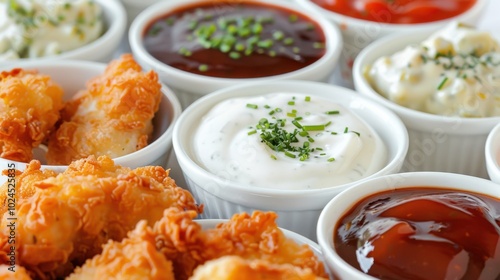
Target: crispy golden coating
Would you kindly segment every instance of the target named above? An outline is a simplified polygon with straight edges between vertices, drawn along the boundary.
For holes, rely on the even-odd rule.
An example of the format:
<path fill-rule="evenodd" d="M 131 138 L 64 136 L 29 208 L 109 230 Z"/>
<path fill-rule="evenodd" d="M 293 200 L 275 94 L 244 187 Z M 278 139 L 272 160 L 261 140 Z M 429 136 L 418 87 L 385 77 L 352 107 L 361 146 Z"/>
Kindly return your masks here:
<path fill-rule="evenodd" d="M 49 76 L 36 73 L 35 71 L 27 71 L 20 69 L 13 69 L 11 72 L 0 72 L 0 157 L 16 161 L 27 162 L 31 160 L 33 156 L 32 149 L 40 144 L 49 134 L 60 117 L 59 111 L 63 108 L 63 89 L 53 81 Z"/>
<path fill-rule="evenodd" d="M 12 267 L 9 265 L 0 264 L 0 279 L 5 280 L 30 280 L 32 279 L 28 272 L 23 267 L 16 265 Z M 11 270 L 8 269 L 10 268 Z"/>
<path fill-rule="evenodd" d="M 105 72 L 100 76 L 94 78 L 87 83 L 87 89 L 80 92 L 70 101 L 66 105 L 62 113 L 63 121 L 55 133 L 50 136 L 48 147 L 47 160 L 49 164 L 67 165 L 72 161 L 92 155 L 105 155 L 114 158 L 131 153 L 145 147 L 148 143 L 148 139 L 153 130 L 152 121 L 155 113 L 158 109 L 162 94 L 158 76 L 154 71 L 144 72 L 129 53 L 109 64 Z"/>
<path fill-rule="evenodd" d="M 196 234 L 196 226 L 185 221 L 180 224 L 186 234 L 180 235 L 181 230 L 172 232 L 171 228 L 175 227 L 167 219 L 163 218 L 154 225 L 154 232 L 160 236 L 169 236 L 178 249 L 181 243 L 181 253 L 183 247 L 187 247 L 188 255 L 178 256 L 173 260 L 177 279 L 186 279 L 191 276 L 194 268 L 207 261 L 230 255 L 235 255 L 250 260 L 262 260 L 277 264 L 290 264 L 302 268 L 309 268 L 318 276 L 326 277 L 324 266 L 311 249 L 305 244 L 299 245 L 293 240 L 286 237 L 276 224 L 277 215 L 273 212 L 264 212 L 256 211 L 251 216 L 247 213 L 236 214 L 226 223 L 219 224 L 216 228 L 204 230 Z M 169 256 L 170 246 L 167 237 L 166 246 L 160 249 Z"/>
<path fill-rule="evenodd" d="M 236 214 L 229 222 L 218 225 L 217 228 L 204 230 L 197 221 L 192 219 L 197 216 L 195 211 L 183 211 L 175 208 L 166 209 L 163 216 L 152 228 L 140 223 L 128 239 L 123 239 L 122 244 L 128 244 L 139 236 L 141 240 L 155 245 L 157 251 L 173 264 L 173 272 L 177 280 L 189 279 L 195 270 L 203 264 L 207 264 L 209 268 L 201 268 L 196 277 L 200 279 L 219 279 L 215 273 L 211 278 L 207 275 L 210 271 L 219 273 L 216 268 L 218 264 L 210 261 L 229 256 L 237 256 L 239 260 L 229 259 L 231 263 L 240 268 L 253 280 L 250 276 L 261 277 L 271 276 L 282 277 L 269 279 L 324 279 L 328 277 L 323 265 L 311 249 L 306 245 L 300 245 L 285 236 L 275 223 L 276 214 L 271 212 L 254 212 L 251 216 L 247 214 Z M 102 255 L 89 261 L 72 275 L 76 279 L 81 279 L 79 275 L 96 275 L 91 273 L 97 270 L 107 271 L 116 270 L 118 266 L 126 264 L 123 258 L 115 263 L 104 261 Z M 128 277 L 135 275 L 134 270 L 137 270 L 138 275 L 143 275 L 145 265 L 138 262 L 134 264 L 127 264 Z M 219 274 L 225 277 L 220 279 L 231 279 L 237 276 L 231 268 L 227 268 L 226 274 Z M 111 244 L 113 251 L 126 245 Z M 120 255 L 125 253 L 115 253 Z"/>
<path fill-rule="evenodd" d="M 110 241 L 103 246 L 103 250 L 101 254 L 87 261 L 83 267 L 76 268 L 73 274 L 68 277 L 67 280 L 106 279 L 168 280 L 173 280 L 174 278 L 172 263 L 156 250 L 154 236 L 147 231 L 147 225 L 145 221 L 140 221 L 135 230 L 131 231 L 128 235 L 122 242 Z"/>
<path fill-rule="evenodd" d="M 288 264 L 275 264 L 268 261 L 258 260 L 246 260 L 241 257 L 235 256 L 226 256 L 213 260 L 209 261 L 204 264 L 197 267 L 194 272 L 193 276 L 188 279 L 191 280 L 211 280 L 215 279 L 220 280 L 267 280 L 271 279 L 276 280 L 327 280 L 327 278 L 320 277 L 315 274 L 308 268 L 304 269 Z"/>
<path fill-rule="evenodd" d="M 168 177 L 168 172 L 160 167 L 145 167 L 134 169 L 112 165 L 112 160 L 105 157 L 91 157 L 71 164 L 68 170 L 55 176 L 31 183 L 35 190 L 30 197 L 18 200 L 16 238 L 17 262 L 35 274 L 50 277 L 68 275 L 73 269 L 73 265 L 79 265 L 102 251 L 101 246 L 110 240 L 120 240 L 142 220 L 152 224 L 162 217 L 164 209 L 171 207 L 201 212 L 201 207 L 197 206 L 193 198 L 189 192 L 175 185 L 174 181 Z M 0 225 L 0 261 L 6 264 L 9 244 L 8 239 L 9 229 L 7 225 L 8 221 L 4 215 Z"/>

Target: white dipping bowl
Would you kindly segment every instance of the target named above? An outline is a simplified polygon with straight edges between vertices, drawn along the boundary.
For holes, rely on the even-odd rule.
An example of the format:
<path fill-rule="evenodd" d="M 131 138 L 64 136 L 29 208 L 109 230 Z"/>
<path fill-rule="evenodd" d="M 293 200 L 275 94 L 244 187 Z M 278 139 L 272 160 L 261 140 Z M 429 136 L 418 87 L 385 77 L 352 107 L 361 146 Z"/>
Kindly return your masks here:
<path fill-rule="evenodd" d="M 240 84 L 243 82 L 254 81 L 285 80 L 295 79 L 327 82 L 335 69 L 342 47 L 342 38 L 339 29 L 323 17 L 318 13 L 313 11 L 306 11 L 295 3 L 290 1 L 282 0 L 275 0 L 271 2 L 264 0 L 245 0 L 242 2 L 251 2 L 280 7 L 294 11 L 299 14 L 302 14 L 314 21 L 321 27 L 326 39 L 326 52 L 319 60 L 305 67 L 298 70 L 283 74 L 266 77 L 242 79 L 224 78 L 212 77 L 195 74 L 172 67 L 158 60 L 149 53 L 145 48 L 143 44 L 143 36 L 150 23 L 160 17 L 183 7 L 187 7 L 196 3 L 203 3 L 210 2 L 210 0 L 172 0 L 161 2 L 149 7 L 138 15 L 130 27 L 129 36 L 130 46 L 136 60 L 146 69 L 152 69 L 159 73 L 160 78 L 164 83 L 172 88 L 179 98 L 184 109 L 197 99 L 211 92 L 228 86 Z M 243 1 L 237 1 L 238 4 Z"/>
<path fill-rule="evenodd" d="M 492 181 L 500 184 L 500 123 L 498 123 L 491 131 L 488 136 L 486 141 L 485 148 L 485 152 L 486 164 L 487 170 L 489 177 Z"/>
<path fill-rule="evenodd" d="M 148 7 L 162 0 L 121 0 L 124 6 L 127 13 L 128 25 L 130 25 L 138 14 Z"/>
<path fill-rule="evenodd" d="M 26 61 L 51 61 L 63 59 L 85 60 L 99 62 L 106 62 L 106 63 L 114 57 L 122 42 L 126 31 L 127 23 L 127 18 L 125 9 L 119 0 L 95 0 L 102 8 L 104 24 L 104 33 L 97 39 L 87 44 L 75 49 L 56 55 L 37 58 L 27 58 L 0 62 L 0 67 L 7 66 L 16 68 L 18 63 Z"/>
<path fill-rule="evenodd" d="M 344 42 L 344 44 L 339 62 L 339 66 L 343 80 L 349 85 L 353 86 L 353 79 L 352 75 L 353 67 L 353 63 L 360 51 L 361 51 L 372 42 L 387 35 L 394 33 L 401 32 L 408 34 L 412 34 L 417 31 L 428 29 L 436 29 L 444 26 L 448 23 L 453 20 L 471 24 L 477 23 L 481 15 L 486 8 L 489 0 L 478 0 L 470 9 L 459 15 L 446 19 L 427 23 L 409 24 L 399 24 L 383 23 L 359 19 L 343 15 L 326 9 L 321 7 L 309 0 L 294 0 L 307 9 L 318 11 L 320 12 L 331 21 L 340 26 Z"/>
<path fill-rule="evenodd" d="M 360 53 L 354 64 L 353 73 L 355 89 L 363 95 L 394 111 L 401 119 L 407 127 L 410 141 L 407 156 L 402 171 L 436 171 L 458 173 L 486 178 L 487 174 L 485 163 L 484 150 L 487 136 L 493 127 L 500 122 L 500 117 L 476 118 L 465 118 L 441 116 L 410 109 L 392 102 L 374 90 L 364 75 L 364 67 L 371 65 L 380 57 L 390 55 L 402 49 L 408 45 L 418 43 L 427 38 L 434 31 L 420 31 L 404 34 L 394 34 L 378 40 L 372 43 Z"/>
<path fill-rule="evenodd" d="M 182 111 L 180 103 L 173 92 L 167 87 L 162 85 L 162 97 L 159 108 L 153 120 L 153 135 L 147 146 L 135 152 L 119 157 L 113 159 L 115 164 L 132 168 L 151 165 L 158 165 L 166 167 L 169 155 L 172 148 L 172 137 L 174 125 Z M 49 75 L 53 80 L 63 88 L 64 92 L 63 100 L 69 100 L 80 90 L 85 89 L 88 80 L 103 73 L 107 65 L 103 63 L 72 60 L 64 60 L 50 62 L 36 61 L 16 64 L 16 68 L 31 69 L 37 69 L 40 73 Z M 42 169 L 50 169 L 60 172 L 64 171 L 67 167 L 66 165 L 47 165 L 45 161 L 45 149 L 38 148 L 34 150 L 34 156 L 42 162 Z M 23 171 L 26 167 L 28 163 L 13 161 L 8 159 L 0 158 L 0 170 L 7 169 L 9 164 L 15 164 L 15 169 Z M 0 176 L 0 184 L 6 179 L 5 176 Z M 11 68 L 0 68 L 0 71 L 5 71 Z"/>
<path fill-rule="evenodd" d="M 342 105 L 353 112 L 362 119 L 378 133 L 387 148 L 387 161 L 382 169 L 365 178 L 372 178 L 386 174 L 397 173 L 400 169 L 408 148 L 408 138 L 406 130 L 401 121 L 389 110 L 363 97 L 351 90 L 323 83 L 307 81 L 270 81 L 272 82 L 249 83 L 220 90 L 210 94 L 198 100 L 185 110 L 174 127 L 173 142 L 174 150 L 190 191 L 199 202 L 205 205 L 204 212 L 200 217 L 216 219 L 220 218 L 227 219 L 237 212 L 253 212 L 254 210 L 273 211 L 278 214 L 278 223 L 280 227 L 296 232 L 313 240 L 316 238 L 316 223 L 320 212 L 329 200 L 355 183 L 351 183 L 320 189 L 294 190 L 272 189 L 257 187 L 247 187 L 242 184 L 222 178 L 206 170 L 199 162 L 193 148 L 193 136 L 202 117 L 218 103 L 230 98 L 241 97 L 258 96 L 276 92 L 307 93 L 312 98 L 319 97 L 331 100 Z"/>
<path fill-rule="evenodd" d="M 382 192 L 411 188 L 427 187 L 445 190 L 467 191 L 468 192 L 486 195 L 493 198 L 500 198 L 500 186 L 490 181 L 480 178 L 459 174 L 436 172 L 413 172 L 409 173 L 402 173 L 383 176 L 362 182 L 343 192 L 331 200 L 326 206 L 319 217 L 317 234 L 318 242 L 321 248 L 326 264 L 332 275 L 337 276 L 337 279 L 343 280 L 351 279 L 368 280 L 377 279 L 362 272 L 353 267 L 343 260 L 334 249 L 333 239 L 335 227 L 343 216 L 355 205 L 366 197 Z"/>

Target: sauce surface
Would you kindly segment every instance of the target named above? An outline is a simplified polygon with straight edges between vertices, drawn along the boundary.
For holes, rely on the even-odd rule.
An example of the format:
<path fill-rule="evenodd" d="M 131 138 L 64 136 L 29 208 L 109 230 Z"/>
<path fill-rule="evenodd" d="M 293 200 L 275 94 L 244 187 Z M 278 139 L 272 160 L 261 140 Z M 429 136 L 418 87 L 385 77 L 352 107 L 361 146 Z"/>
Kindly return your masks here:
<path fill-rule="evenodd" d="M 411 189 L 383 192 L 366 198 L 353 207 L 336 226 L 334 237 L 335 249 L 344 260 L 354 267 L 373 276 L 383 279 L 473 279 L 494 280 L 500 278 L 500 199 L 464 192 L 455 192 L 422 187 L 416 187 Z"/>
<path fill-rule="evenodd" d="M 456 22 L 452 22 L 445 27 L 437 31 L 421 42 L 409 45 L 393 54 L 378 58 L 371 66 L 365 67 L 364 73 L 371 85 L 379 94 L 396 103 L 408 108 L 432 114 L 456 117 L 478 118 L 500 116 L 500 43 L 489 33 Z"/>
<path fill-rule="evenodd" d="M 202 119 L 194 136 L 193 147 L 198 160 L 203 167 L 217 176 L 249 186 L 273 189 L 284 189 L 293 190 L 326 188 L 355 181 L 379 171 L 386 164 L 387 152 L 385 145 L 376 132 L 352 111 L 345 107 L 330 100 L 298 93 L 277 92 L 256 97 L 234 98 L 222 102 L 213 107 Z"/>
<path fill-rule="evenodd" d="M 431 22 L 450 18 L 458 15 L 468 10 L 475 4 L 476 0 L 311 0 L 311 1 L 324 8 L 343 15 L 365 20 L 386 23 L 403 24 L 422 23 Z"/>
<path fill-rule="evenodd" d="M 252 4 L 243 2 L 235 3 L 220 2 L 213 4 L 207 2 L 185 7 L 154 20 L 146 30 L 144 37 L 144 45 L 146 49 L 152 56 L 166 64 L 179 69 L 201 75 L 226 78 L 251 78 L 277 75 L 294 71 L 310 65 L 322 57 L 325 51 L 325 37 L 320 27 L 316 23 L 305 16 L 292 11 L 269 5 Z"/>

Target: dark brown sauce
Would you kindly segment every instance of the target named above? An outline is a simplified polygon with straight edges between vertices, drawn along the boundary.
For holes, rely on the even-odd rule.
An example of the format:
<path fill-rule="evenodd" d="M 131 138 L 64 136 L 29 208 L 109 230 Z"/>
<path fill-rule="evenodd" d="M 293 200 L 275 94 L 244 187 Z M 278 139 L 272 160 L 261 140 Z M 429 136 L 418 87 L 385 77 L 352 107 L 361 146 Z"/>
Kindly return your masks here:
<path fill-rule="evenodd" d="M 239 1 L 235 3 L 229 3 L 222 1 L 215 2 L 204 2 L 182 8 L 152 21 L 144 35 L 144 44 L 146 49 L 152 56 L 166 64 L 179 69 L 193 73 L 207 76 L 229 78 L 251 78 L 271 76 L 291 72 L 310 65 L 322 57 L 325 52 L 325 37 L 318 24 L 305 16 L 270 4 L 264 5 Z"/>
<path fill-rule="evenodd" d="M 354 267 L 380 279 L 470 279 L 493 280 L 500 279 L 500 199 L 477 194 L 419 187 L 410 189 L 384 192 L 368 197 L 353 207 L 351 211 L 344 216 L 336 227 L 334 238 L 335 249 L 341 257 Z"/>

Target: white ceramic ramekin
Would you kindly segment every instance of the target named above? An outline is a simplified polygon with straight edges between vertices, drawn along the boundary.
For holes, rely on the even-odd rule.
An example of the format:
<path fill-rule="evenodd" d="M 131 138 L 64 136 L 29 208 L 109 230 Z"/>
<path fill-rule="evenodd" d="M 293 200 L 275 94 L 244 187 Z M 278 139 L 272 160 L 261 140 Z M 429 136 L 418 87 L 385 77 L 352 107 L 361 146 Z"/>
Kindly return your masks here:
<path fill-rule="evenodd" d="M 486 141 L 485 148 L 485 154 L 487 171 L 490 178 L 493 181 L 500 184 L 500 121 L 491 131 L 488 136 Z"/>
<path fill-rule="evenodd" d="M 387 35 L 398 32 L 403 32 L 408 34 L 412 34 L 416 31 L 428 29 L 434 29 L 445 26 L 450 21 L 455 20 L 466 23 L 473 24 L 477 23 L 481 15 L 487 6 L 489 0 L 478 0 L 470 9 L 463 13 L 454 17 L 447 19 L 433 22 L 416 24 L 397 24 L 381 23 L 354 18 L 330 11 L 317 5 L 310 0 L 295 0 L 305 8 L 321 12 L 326 17 L 333 22 L 339 25 L 343 36 L 344 44 L 339 62 L 342 77 L 345 81 L 347 85 L 352 85 L 352 73 L 354 61 L 360 51 L 361 51 L 372 42 Z"/>
<path fill-rule="evenodd" d="M 332 274 L 341 280 L 353 279 L 366 280 L 376 279 L 351 266 L 339 256 L 334 249 L 333 239 L 335 227 L 341 218 L 355 205 L 364 198 L 374 194 L 386 191 L 396 190 L 423 186 L 448 190 L 464 191 L 481 194 L 500 199 L 500 186 L 490 181 L 480 178 L 459 174 L 436 172 L 411 172 L 405 173 L 393 174 L 367 180 L 358 184 L 336 196 L 326 205 L 321 214 L 318 221 L 317 239 L 322 251 L 327 266 Z"/>
<path fill-rule="evenodd" d="M 278 214 L 278 223 L 280 227 L 293 231 L 314 240 L 316 236 L 316 223 L 320 212 L 329 200 L 340 192 L 350 187 L 352 183 L 322 189 L 292 190 L 269 189 L 256 187 L 247 187 L 235 182 L 227 180 L 208 171 L 199 164 L 193 148 L 193 135 L 202 117 L 216 104 L 229 98 L 248 96 L 256 96 L 276 92 L 307 93 L 312 99 L 316 96 L 328 99 L 338 103 L 354 112 L 377 132 L 386 145 L 388 152 L 386 165 L 379 171 L 366 178 L 370 178 L 398 172 L 406 155 L 408 139 L 406 129 L 400 120 L 389 110 L 363 97 L 351 90 L 323 83 L 307 81 L 270 81 L 272 82 L 249 83 L 220 90 L 205 96 L 194 103 L 185 110 L 174 127 L 173 142 L 174 150 L 187 183 L 188 188 L 199 202 L 205 205 L 203 218 L 230 218 L 234 213 L 243 212 L 251 212 L 255 210 L 273 211 Z"/>
<path fill-rule="evenodd" d="M 406 159 L 402 171 L 437 171 L 458 173 L 486 178 L 487 174 L 484 155 L 485 142 L 488 134 L 493 127 L 500 122 L 500 117 L 478 118 L 464 118 L 440 116 L 413 110 L 397 104 L 385 98 L 374 90 L 364 75 L 364 68 L 380 57 L 390 55 L 402 49 L 409 44 L 421 42 L 430 35 L 433 31 L 420 31 L 404 34 L 399 33 L 377 40 L 364 49 L 358 56 L 354 64 L 353 73 L 355 87 L 357 91 L 379 103 L 395 112 L 405 124 L 408 130 L 410 142 Z"/>
<path fill-rule="evenodd" d="M 159 109 L 153 121 L 154 130 L 152 138 L 149 145 L 133 153 L 123 156 L 114 159 L 115 164 L 134 168 L 149 165 L 158 165 L 166 167 L 172 146 L 171 142 L 174 125 L 182 111 L 180 103 L 174 93 L 167 87 L 163 85 L 162 90 L 163 94 Z M 64 89 L 64 100 L 68 100 L 80 90 L 85 89 L 87 80 L 103 73 L 106 67 L 106 64 L 94 62 L 71 60 L 51 61 L 33 61 L 16 64 L 16 67 L 26 69 L 36 69 L 41 73 L 49 75 L 57 83 Z M 0 158 L 0 170 L 7 169 L 8 164 L 15 164 L 15 168 L 19 170 L 25 170 L 26 163 L 18 162 Z M 42 162 L 42 168 L 52 169 L 58 172 L 65 170 L 66 166 L 47 165 Z M 11 69 L 0 67 L 0 71 Z M 43 153 L 40 158 L 43 160 Z"/>
<path fill-rule="evenodd" d="M 28 61 L 52 61 L 62 59 L 84 60 L 107 63 L 112 59 L 119 48 L 125 34 L 127 25 L 127 18 L 125 9 L 119 0 L 94 0 L 102 7 L 105 30 L 103 34 L 96 40 L 76 49 L 62 53 L 58 55 L 47 57 L 24 59 L 0 62 L 0 67 L 15 67 L 18 63 Z"/>
<path fill-rule="evenodd" d="M 217 78 L 199 75 L 179 70 L 163 63 L 152 56 L 145 48 L 143 44 L 143 37 L 146 29 L 153 20 L 177 9 L 197 3 L 207 2 L 206 1 L 194 0 L 173 0 L 161 2 L 149 7 L 138 15 L 130 27 L 129 36 L 130 45 L 135 58 L 145 69 L 152 69 L 157 72 L 164 83 L 172 88 L 179 98 L 184 108 L 200 97 L 213 91 L 229 86 L 251 81 L 262 81 L 290 79 L 295 79 L 327 82 L 334 70 L 342 48 L 342 37 L 338 28 L 332 24 L 318 13 L 313 11 L 307 11 L 293 2 L 282 0 L 275 0 L 270 3 L 264 0 L 251 0 L 251 2 L 263 3 L 265 6 L 270 4 L 292 10 L 305 15 L 318 23 L 324 33 L 326 40 L 326 52 L 319 60 L 308 66 L 298 70 L 284 74 L 267 77 L 243 79 Z"/>

